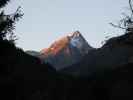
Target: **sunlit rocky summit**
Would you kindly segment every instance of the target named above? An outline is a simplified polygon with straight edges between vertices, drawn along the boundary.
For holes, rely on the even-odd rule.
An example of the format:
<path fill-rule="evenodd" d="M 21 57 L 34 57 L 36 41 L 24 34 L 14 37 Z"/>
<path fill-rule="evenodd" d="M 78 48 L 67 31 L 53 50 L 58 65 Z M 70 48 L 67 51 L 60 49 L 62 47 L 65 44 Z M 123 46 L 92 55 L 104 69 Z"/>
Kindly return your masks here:
<path fill-rule="evenodd" d="M 45 59 L 45 61 L 49 63 L 55 67 L 57 71 L 58 70 L 59 70 L 66 67 L 76 63 L 80 61 L 88 52 L 88 51 L 93 49 L 87 42 L 80 32 L 79 31 L 75 31 L 77 32 L 70 33 L 67 35 L 59 39 L 52 44 L 49 48 L 43 49 L 42 49 L 40 53 L 41 55 L 40 57 L 42 60 Z"/>

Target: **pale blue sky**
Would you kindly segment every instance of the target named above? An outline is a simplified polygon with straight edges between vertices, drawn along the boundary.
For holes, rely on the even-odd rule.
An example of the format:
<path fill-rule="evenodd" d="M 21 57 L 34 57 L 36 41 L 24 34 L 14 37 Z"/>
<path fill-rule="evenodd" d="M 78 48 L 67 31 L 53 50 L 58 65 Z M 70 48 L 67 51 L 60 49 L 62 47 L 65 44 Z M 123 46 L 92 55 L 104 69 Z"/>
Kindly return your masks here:
<path fill-rule="evenodd" d="M 7 6 L 8 11 L 15 11 L 15 10 L 20 4 L 22 7 L 22 9 L 24 13 L 23 19 L 22 19 L 17 23 L 16 32 L 19 38 L 18 42 L 17 40 L 17 45 L 25 50 L 35 50 L 39 51 L 42 49 L 47 47 L 57 39 L 67 34 L 67 33 L 79 30 L 86 39 L 91 46 L 96 47 L 100 47 L 101 45 L 101 41 L 105 40 L 106 35 L 107 36 L 111 36 L 111 37 L 121 33 L 118 29 L 113 28 L 108 24 L 111 22 L 117 22 L 121 16 L 121 13 L 127 11 L 128 4 L 128 0 L 12 0 L 12 2 Z"/>

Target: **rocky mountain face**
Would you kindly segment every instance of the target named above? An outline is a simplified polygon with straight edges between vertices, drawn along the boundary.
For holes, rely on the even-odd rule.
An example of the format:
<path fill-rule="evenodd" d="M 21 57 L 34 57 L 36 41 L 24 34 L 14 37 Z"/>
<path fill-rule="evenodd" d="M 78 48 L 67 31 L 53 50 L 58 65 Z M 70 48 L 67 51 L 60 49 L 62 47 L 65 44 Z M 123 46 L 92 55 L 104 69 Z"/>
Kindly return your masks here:
<path fill-rule="evenodd" d="M 40 54 L 42 55 L 40 57 L 42 60 L 45 59 L 45 61 L 49 63 L 55 67 L 57 71 L 58 70 L 59 70 L 76 63 L 80 61 L 88 52 L 90 50 L 95 49 L 91 47 L 84 38 L 79 31 L 78 31 L 71 33 L 54 42 L 49 48 L 41 50 Z"/>

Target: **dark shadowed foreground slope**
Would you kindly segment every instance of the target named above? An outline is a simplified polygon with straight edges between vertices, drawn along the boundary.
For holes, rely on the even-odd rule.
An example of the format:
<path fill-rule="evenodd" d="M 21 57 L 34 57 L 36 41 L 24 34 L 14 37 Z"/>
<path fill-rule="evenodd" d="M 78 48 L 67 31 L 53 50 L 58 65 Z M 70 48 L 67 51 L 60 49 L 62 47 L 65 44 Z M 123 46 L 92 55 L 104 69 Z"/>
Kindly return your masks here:
<path fill-rule="evenodd" d="M 15 47 L 14 44 L 12 44 L 7 41 L 5 41 L 1 40 L 0 43 L 0 61 L 1 73 L 0 77 L 1 81 L 0 82 L 1 92 L 2 92 L 5 99 L 6 100 L 7 100 L 9 94 L 11 97 L 16 96 L 23 96 L 29 94 L 33 94 L 30 92 L 28 92 L 28 90 L 33 92 L 35 88 L 35 90 L 39 87 L 33 87 L 30 89 L 26 88 L 26 87 L 28 83 L 29 85 L 30 80 L 39 80 L 37 83 L 41 83 L 39 81 L 44 81 L 48 79 L 48 72 L 53 72 L 53 71 L 50 66 L 51 65 L 45 64 L 41 65 L 40 60 L 37 58 L 29 55 L 23 52 L 22 50 Z M 31 85 L 29 86 L 32 86 L 33 83 L 30 83 Z M 40 84 L 36 85 L 36 86 L 40 86 Z M 49 76 L 50 78 L 50 75 Z"/>

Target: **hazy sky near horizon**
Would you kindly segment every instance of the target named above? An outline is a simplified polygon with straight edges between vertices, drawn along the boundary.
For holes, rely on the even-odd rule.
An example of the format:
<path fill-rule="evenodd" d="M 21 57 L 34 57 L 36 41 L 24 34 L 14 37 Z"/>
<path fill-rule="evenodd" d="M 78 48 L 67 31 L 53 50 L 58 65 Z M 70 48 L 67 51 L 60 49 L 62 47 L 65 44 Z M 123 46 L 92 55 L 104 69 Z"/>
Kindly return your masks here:
<path fill-rule="evenodd" d="M 16 33 L 19 38 L 19 40 L 17 40 L 17 45 L 25 50 L 35 50 L 39 51 L 42 49 L 47 47 L 56 40 L 61 37 L 69 33 L 74 31 L 79 30 L 91 46 L 96 47 L 100 47 L 103 40 L 105 40 L 105 37 L 108 36 L 112 37 L 123 33 L 117 29 L 116 29 L 109 25 L 110 22 L 116 22 L 122 17 L 121 13 L 126 12 L 127 12 L 128 2 L 128 0 L 11 0 L 11 3 L 6 7 L 8 12 L 13 12 L 19 6 L 21 6 L 24 13 L 24 15 L 22 19 L 17 23 L 16 28 Z"/>

